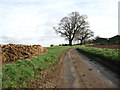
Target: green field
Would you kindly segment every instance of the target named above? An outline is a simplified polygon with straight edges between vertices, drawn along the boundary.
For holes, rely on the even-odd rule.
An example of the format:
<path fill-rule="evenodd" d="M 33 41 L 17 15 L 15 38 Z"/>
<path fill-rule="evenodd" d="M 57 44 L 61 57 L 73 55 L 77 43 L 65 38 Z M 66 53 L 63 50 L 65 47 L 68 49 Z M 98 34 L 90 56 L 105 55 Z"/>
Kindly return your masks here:
<path fill-rule="evenodd" d="M 19 60 L 15 63 L 3 66 L 2 69 L 2 87 L 5 88 L 15 88 L 26 87 L 26 82 L 24 81 L 31 81 L 35 78 L 34 77 L 38 78 L 42 77 L 40 75 L 39 69 L 43 70 L 52 69 L 54 68 L 53 65 L 58 59 L 58 58 L 63 51 L 69 48 L 70 48 L 70 46 L 66 46 L 62 47 L 63 46 L 59 47 L 46 47 L 47 50 L 48 48 L 48 53 L 44 54 L 40 54 L 40 55 L 35 57 L 31 59 L 21 60 Z"/>
<path fill-rule="evenodd" d="M 120 60 L 119 51 L 120 53 L 119 49 L 112 49 L 102 48 L 88 47 L 83 46 L 79 46 L 79 49 L 92 55 L 95 56 L 102 58 L 104 58 L 105 61 L 106 59 L 106 61 L 111 63 L 116 64 L 120 63 Z"/>
<path fill-rule="evenodd" d="M 40 55 L 35 57 L 31 59 L 22 60 L 18 60 L 17 62 L 3 66 L 2 69 L 2 87 L 5 88 L 17 88 L 26 87 L 26 81 L 31 81 L 35 78 L 41 78 L 40 73 L 48 73 L 46 72 L 45 71 L 49 69 L 52 70 L 54 68 L 53 65 L 58 59 L 58 58 L 63 51 L 69 48 L 76 47 L 76 46 L 72 46 L 73 47 L 67 46 L 61 46 L 59 47 L 46 47 L 44 48 L 48 49 L 48 53 L 44 54 L 40 54 Z M 94 56 L 97 56 L 105 58 L 106 61 L 113 63 L 120 63 L 120 58 L 118 52 L 120 50 L 116 49 L 107 49 L 97 48 L 81 46 L 77 46 L 77 47 L 81 50 L 90 54 Z M 42 69 L 44 72 L 41 71 Z"/>

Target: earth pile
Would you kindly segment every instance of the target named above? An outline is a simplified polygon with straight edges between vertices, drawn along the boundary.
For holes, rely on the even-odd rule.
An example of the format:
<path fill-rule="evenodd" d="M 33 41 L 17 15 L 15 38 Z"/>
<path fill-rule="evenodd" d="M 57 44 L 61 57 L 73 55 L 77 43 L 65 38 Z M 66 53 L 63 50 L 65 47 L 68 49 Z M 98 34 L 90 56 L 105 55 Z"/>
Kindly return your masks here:
<path fill-rule="evenodd" d="M 2 62 L 14 61 L 19 60 L 23 60 L 28 58 L 32 58 L 38 55 L 43 54 L 48 52 L 48 50 L 41 47 L 43 46 L 39 45 L 29 45 L 31 46 L 27 45 L 18 45 L 12 44 L 9 44 L 5 45 L 0 45 L 1 48 L 2 46 Z"/>

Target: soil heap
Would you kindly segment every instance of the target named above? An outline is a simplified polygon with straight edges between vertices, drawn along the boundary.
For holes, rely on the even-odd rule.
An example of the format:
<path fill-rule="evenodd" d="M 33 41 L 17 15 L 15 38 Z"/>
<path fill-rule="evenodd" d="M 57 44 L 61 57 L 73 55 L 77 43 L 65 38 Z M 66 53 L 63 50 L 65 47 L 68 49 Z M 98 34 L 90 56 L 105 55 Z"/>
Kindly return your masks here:
<path fill-rule="evenodd" d="M 27 45 L 18 45 L 12 44 L 9 44 L 5 45 L 0 45 L 0 46 L 2 49 L 2 62 L 14 61 L 19 60 L 23 60 L 28 58 L 32 58 L 38 55 L 43 54 L 48 52 L 48 50 L 41 47 L 43 46 L 39 45 L 29 45 L 31 46 Z"/>

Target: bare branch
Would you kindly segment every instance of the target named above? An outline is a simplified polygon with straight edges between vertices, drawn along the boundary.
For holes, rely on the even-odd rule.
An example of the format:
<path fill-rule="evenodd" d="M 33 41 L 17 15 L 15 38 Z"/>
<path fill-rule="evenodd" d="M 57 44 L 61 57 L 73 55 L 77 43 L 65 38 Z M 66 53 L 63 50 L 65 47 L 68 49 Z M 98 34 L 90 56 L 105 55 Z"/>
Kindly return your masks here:
<path fill-rule="evenodd" d="M 67 16 L 62 18 L 59 24 L 58 23 L 58 28 L 53 28 L 56 32 L 61 34 L 62 37 L 65 37 L 65 39 L 69 40 L 69 45 L 72 45 L 72 41 L 75 39 L 76 40 L 82 40 L 83 38 L 87 38 L 91 36 L 92 35 L 88 35 L 92 33 L 88 31 L 90 30 L 86 30 L 89 28 L 89 25 L 87 21 L 87 16 L 85 15 L 81 15 L 77 12 L 73 12 L 71 13 Z"/>

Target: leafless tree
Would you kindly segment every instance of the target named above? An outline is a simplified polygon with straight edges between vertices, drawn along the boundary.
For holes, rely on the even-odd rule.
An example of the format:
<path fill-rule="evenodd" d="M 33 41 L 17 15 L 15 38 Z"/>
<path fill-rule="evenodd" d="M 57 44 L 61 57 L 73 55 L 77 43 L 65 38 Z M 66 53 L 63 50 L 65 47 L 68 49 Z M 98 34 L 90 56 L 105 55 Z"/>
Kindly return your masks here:
<path fill-rule="evenodd" d="M 95 39 L 93 40 L 96 40 L 102 37 L 98 36 L 97 36 L 93 38 Z"/>
<path fill-rule="evenodd" d="M 77 32 L 74 40 L 76 41 L 80 41 L 81 46 L 85 40 L 86 42 L 89 38 L 94 36 L 94 32 L 93 32 L 89 29 L 87 27 L 78 31 Z"/>
<path fill-rule="evenodd" d="M 84 30 L 84 28 L 89 27 L 89 25 L 86 19 L 87 19 L 87 16 L 85 15 L 81 15 L 77 12 L 74 12 L 70 13 L 67 17 L 63 17 L 58 25 L 58 27 L 53 27 L 53 28 L 57 33 L 61 34 L 61 36 L 65 38 L 65 39 L 69 41 L 69 44 L 71 47 L 72 43 L 73 39 L 74 39 L 77 32 L 78 31 Z"/>

